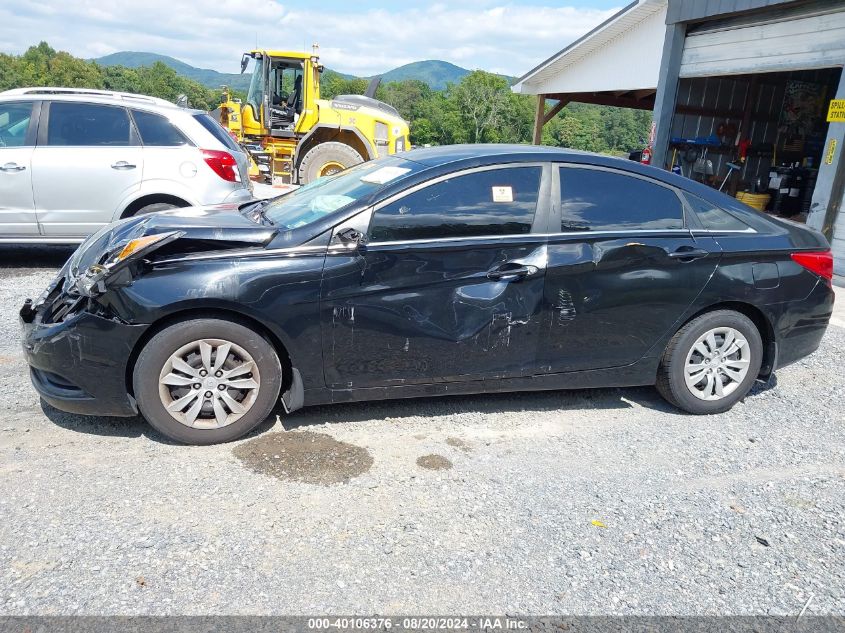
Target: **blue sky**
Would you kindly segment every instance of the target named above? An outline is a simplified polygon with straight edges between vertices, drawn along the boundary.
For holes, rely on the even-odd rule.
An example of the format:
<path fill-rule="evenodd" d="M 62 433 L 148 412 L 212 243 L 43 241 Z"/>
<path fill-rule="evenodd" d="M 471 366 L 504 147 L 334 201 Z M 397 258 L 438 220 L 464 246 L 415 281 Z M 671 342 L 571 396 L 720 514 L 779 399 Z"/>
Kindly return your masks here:
<path fill-rule="evenodd" d="M 147 51 L 170 55 L 196 66 L 237 73 L 240 54 L 258 44 L 266 48 L 310 49 L 311 43 L 319 43 L 322 61 L 332 69 L 359 75 L 375 74 L 409 62 L 427 59 L 442 59 L 470 69 L 477 68 L 519 76 L 626 5 L 625 0 L 531 0 L 515 1 L 475 0 L 422 2 L 415 0 L 392 2 L 375 0 L 308 2 L 282 2 L 274 0 L 39 0 L 35 2 L 0 2 L 0 51 L 18 54 L 41 39 L 81 57 L 94 57 L 122 50 Z"/>

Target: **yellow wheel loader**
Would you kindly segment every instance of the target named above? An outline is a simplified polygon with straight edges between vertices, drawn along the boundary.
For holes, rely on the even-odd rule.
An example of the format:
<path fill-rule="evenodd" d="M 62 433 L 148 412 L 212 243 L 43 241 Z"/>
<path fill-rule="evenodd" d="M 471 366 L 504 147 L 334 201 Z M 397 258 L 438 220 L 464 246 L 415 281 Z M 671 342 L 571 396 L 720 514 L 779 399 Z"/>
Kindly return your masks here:
<path fill-rule="evenodd" d="M 409 149 L 409 127 L 394 108 L 373 98 L 371 89 L 366 95 L 340 95 L 331 100 L 320 99 L 320 74 L 324 70 L 317 55 L 300 52 L 267 50 L 254 50 L 244 54 L 241 63 L 241 72 L 245 72 L 250 62 L 254 61 L 249 89 L 245 103 L 233 98 L 226 88 L 220 110 L 220 121 L 250 153 L 255 163 L 253 173 L 274 184 L 306 184 L 322 176 L 329 175 L 360 162 Z"/>

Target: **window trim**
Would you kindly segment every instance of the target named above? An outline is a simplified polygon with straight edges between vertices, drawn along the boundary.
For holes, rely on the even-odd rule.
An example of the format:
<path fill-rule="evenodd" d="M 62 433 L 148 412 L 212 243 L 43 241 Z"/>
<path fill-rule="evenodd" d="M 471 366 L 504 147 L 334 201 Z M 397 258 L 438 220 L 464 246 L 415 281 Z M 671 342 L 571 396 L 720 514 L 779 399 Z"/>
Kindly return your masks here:
<path fill-rule="evenodd" d="M 688 208 L 688 204 L 682 190 L 677 187 L 640 174 L 617 168 L 598 165 L 556 162 L 552 163 L 553 179 L 552 204 L 553 209 L 550 229 L 551 235 L 567 235 L 578 234 L 586 236 L 602 233 L 627 233 L 635 230 L 640 234 L 647 232 L 674 232 L 681 231 L 688 233 L 695 228 L 702 228 L 695 222 L 691 222 L 689 217 L 692 210 Z M 562 193 L 560 173 L 562 169 L 584 169 L 605 172 L 638 179 L 673 192 L 678 200 L 682 213 L 682 227 L 671 229 L 646 229 L 641 227 L 629 229 L 609 229 L 578 231 L 561 231 L 562 211 Z"/>
<path fill-rule="evenodd" d="M 141 146 L 145 147 L 161 149 L 178 149 L 186 147 L 196 147 L 194 141 L 187 136 L 171 119 L 164 115 L 135 107 L 135 108 L 130 107 L 128 110 L 133 127 Z M 180 145 L 147 145 L 143 140 L 139 127 L 135 118 L 135 112 L 139 112 L 148 115 L 163 118 L 186 142 Z"/>
<path fill-rule="evenodd" d="M 96 103 L 80 100 L 44 100 L 42 104 L 38 129 L 36 146 L 46 148 L 87 148 L 92 149 L 113 148 L 129 148 L 142 147 L 141 140 L 128 107 L 119 105 Z M 51 108 L 54 103 L 70 103 L 76 105 L 83 105 L 122 109 L 127 116 L 130 130 L 128 145 L 52 145 L 47 142 L 51 115 Z"/>
<path fill-rule="evenodd" d="M 366 233 L 368 239 L 366 247 L 408 245 L 430 243 L 448 243 L 467 240 L 500 240 L 504 238 L 527 237 L 535 239 L 544 235 L 547 229 L 550 215 L 551 165 L 545 161 L 532 161 L 528 162 L 512 162 L 472 167 L 440 175 L 407 188 L 380 201 L 368 209 L 371 213 Z M 541 170 L 537 204 L 530 229 L 528 233 L 432 238 L 423 238 L 411 240 L 399 240 L 369 241 L 376 215 L 380 209 L 416 192 L 444 181 L 474 173 L 520 167 L 539 167 Z"/>

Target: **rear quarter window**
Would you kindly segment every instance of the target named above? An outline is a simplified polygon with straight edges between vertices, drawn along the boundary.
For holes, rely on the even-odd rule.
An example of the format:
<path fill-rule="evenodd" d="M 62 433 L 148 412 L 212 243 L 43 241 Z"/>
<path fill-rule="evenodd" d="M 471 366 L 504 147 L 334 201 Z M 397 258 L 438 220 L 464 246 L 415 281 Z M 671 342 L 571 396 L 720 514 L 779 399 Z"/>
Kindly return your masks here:
<path fill-rule="evenodd" d="M 224 128 L 220 124 L 207 114 L 197 114 L 194 118 L 199 123 L 221 143 L 230 150 L 237 151 L 241 151 L 239 146 Z"/>
<path fill-rule="evenodd" d="M 713 204 L 696 196 L 685 193 L 688 203 L 695 213 L 704 228 L 710 230 L 719 230 L 742 231 L 749 229 L 749 226 L 728 212 Z"/>
<path fill-rule="evenodd" d="M 151 113 L 133 109 L 132 114 L 143 144 L 147 146 L 156 146 L 171 147 L 188 145 L 190 141 L 165 117 Z"/>

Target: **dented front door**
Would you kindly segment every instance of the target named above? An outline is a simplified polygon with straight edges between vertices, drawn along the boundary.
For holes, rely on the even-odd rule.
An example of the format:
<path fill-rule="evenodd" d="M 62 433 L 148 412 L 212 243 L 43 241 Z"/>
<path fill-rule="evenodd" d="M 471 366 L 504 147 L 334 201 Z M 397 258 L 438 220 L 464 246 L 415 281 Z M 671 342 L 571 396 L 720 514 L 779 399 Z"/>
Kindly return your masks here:
<path fill-rule="evenodd" d="M 321 309 L 326 383 L 334 389 L 473 380 L 534 374 L 543 300 L 547 255 L 545 231 L 548 218 L 549 167 L 541 164 L 517 164 L 478 167 L 434 178 L 376 206 L 371 218 L 366 214 L 351 221 L 351 225 L 337 227 L 325 263 Z"/>
<path fill-rule="evenodd" d="M 469 380 L 500 376 L 517 376 L 533 373 L 544 290 L 546 251 L 545 238 L 526 236 L 512 239 L 468 240 L 464 242 L 368 246 L 362 251 L 335 251 L 327 256 L 324 272 L 322 313 L 326 381 L 332 389 Z"/>

